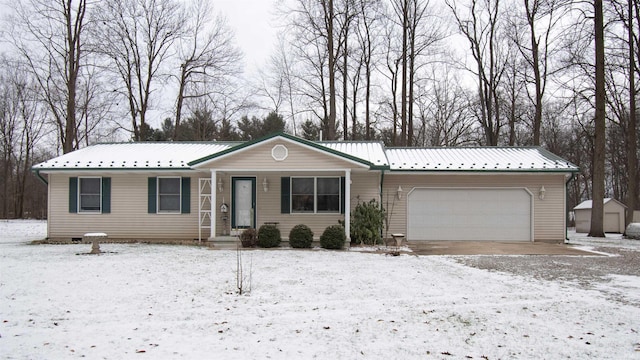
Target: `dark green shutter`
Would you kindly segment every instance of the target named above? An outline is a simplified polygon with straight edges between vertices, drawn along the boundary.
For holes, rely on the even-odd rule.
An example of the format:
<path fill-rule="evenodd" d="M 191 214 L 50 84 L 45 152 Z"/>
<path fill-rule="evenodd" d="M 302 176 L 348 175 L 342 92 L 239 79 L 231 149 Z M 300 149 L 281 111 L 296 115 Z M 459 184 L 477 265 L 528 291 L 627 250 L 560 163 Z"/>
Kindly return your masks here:
<path fill-rule="evenodd" d="M 78 178 L 76 177 L 70 177 L 69 180 L 69 213 L 77 213 L 78 193 Z"/>
<path fill-rule="evenodd" d="M 110 213 L 111 197 L 111 178 L 107 177 L 103 177 L 102 180 L 102 213 Z"/>
<path fill-rule="evenodd" d="M 182 196 L 181 199 L 181 213 L 185 214 L 189 214 L 190 212 L 190 177 L 182 177 L 181 186 L 181 192 Z"/>
<path fill-rule="evenodd" d="M 290 213 L 290 178 L 288 177 L 282 177 L 281 180 L 281 213 L 286 214 Z"/>
<path fill-rule="evenodd" d="M 157 213 L 157 203 L 156 205 L 157 199 L 156 193 L 157 189 L 157 178 L 155 177 L 149 177 L 148 180 L 148 213 Z"/>
<path fill-rule="evenodd" d="M 346 181 L 345 177 L 341 177 L 340 184 L 340 189 L 341 209 L 341 213 L 344 214 L 345 212 L 345 203 L 346 185 Z"/>

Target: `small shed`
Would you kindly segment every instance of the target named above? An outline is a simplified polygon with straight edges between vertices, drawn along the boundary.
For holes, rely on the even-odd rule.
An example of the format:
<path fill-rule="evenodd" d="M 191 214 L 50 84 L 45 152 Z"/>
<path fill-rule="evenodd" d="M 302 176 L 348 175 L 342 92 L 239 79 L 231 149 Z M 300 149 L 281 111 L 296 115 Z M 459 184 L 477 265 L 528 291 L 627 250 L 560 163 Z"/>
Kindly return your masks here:
<path fill-rule="evenodd" d="M 604 198 L 604 231 L 612 233 L 624 233 L 625 229 L 625 217 L 626 205 L 612 198 Z M 588 233 L 590 230 L 592 204 L 592 200 L 587 200 L 574 207 L 576 228 L 576 232 L 581 233 Z"/>

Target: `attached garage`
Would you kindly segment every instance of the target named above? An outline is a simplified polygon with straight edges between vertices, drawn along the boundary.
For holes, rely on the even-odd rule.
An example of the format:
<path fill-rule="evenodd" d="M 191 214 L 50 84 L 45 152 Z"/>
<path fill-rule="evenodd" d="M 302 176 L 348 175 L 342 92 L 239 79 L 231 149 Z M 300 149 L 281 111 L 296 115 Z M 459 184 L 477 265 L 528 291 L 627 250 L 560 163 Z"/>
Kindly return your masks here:
<path fill-rule="evenodd" d="M 436 240 L 515 241 L 532 241 L 533 237 L 532 220 L 532 195 L 526 188 L 414 188 L 407 194 L 407 235 L 410 240 Z"/>

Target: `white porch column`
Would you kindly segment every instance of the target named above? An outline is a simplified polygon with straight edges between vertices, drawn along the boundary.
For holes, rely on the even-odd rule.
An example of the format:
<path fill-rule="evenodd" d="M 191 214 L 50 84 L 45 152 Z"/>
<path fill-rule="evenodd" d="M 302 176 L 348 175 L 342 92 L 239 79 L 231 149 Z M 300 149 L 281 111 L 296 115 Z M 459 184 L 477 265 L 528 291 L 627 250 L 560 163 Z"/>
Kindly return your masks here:
<path fill-rule="evenodd" d="M 216 234 L 217 203 L 217 175 L 216 170 L 212 169 L 211 172 L 211 201 L 210 224 L 210 235 L 209 239 L 212 240 L 215 238 Z"/>
<path fill-rule="evenodd" d="M 344 203 L 345 205 L 345 233 L 347 242 L 347 246 L 349 246 L 351 240 L 350 237 L 350 200 L 351 194 L 350 196 L 351 190 L 350 191 L 351 183 L 351 169 L 346 169 L 345 172 L 345 195 L 344 193 L 345 199 Z"/>

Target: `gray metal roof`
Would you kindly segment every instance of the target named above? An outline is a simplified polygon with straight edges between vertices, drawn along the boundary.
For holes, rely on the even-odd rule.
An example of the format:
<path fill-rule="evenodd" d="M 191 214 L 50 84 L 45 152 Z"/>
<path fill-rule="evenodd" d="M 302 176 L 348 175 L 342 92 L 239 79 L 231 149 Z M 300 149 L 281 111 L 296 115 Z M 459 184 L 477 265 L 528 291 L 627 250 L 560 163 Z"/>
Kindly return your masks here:
<path fill-rule="evenodd" d="M 566 171 L 571 172 L 578 171 L 578 167 L 571 163 L 539 147 L 473 147 L 469 148 L 392 148 L 385 150 L 391 170 L 404 171 L 531 171 Z"/>
<path fill-rule="evenodd" d="M 34 166 L 33 170 L 96 169 L 175 169 L 180 170 L 191 169 L 188 162 L 201 157 L 227 149 L 238 143 L 213 142 L 189 143 L 140 142 L 138 143 L 119 143 L 97 144 L 60 156 Z"/>
<path fill-rule="evenodd" d="M 387 155 L 386 157 L 384 145 L 380 142 L 350 141 L 327 141 L 323 142 L 317 142 L 317 144 L 342 153 L 365 160 L 376 166 L 388 166 Z"/>
<path fill-rule="evenodd" d="M 437 148 L 385 148 L 381 142 L 347 141 L 308 142 L 338 155 L 342 154 L 355 159 L 360 159 L 376 168 L 388 169 L 395 171 L 505 171 L 512 172 L 524 171 L 577 172 L 579 167 L 539 147 L 520 148 L 516 147 Z M 170 169 L 187 170 L 194 168 L 188 164 L 199 159 L 206 158 L 244 146 L 249 143 L 235 142 L 142 142 L 140 143 L 114 143 L 93 145 L 52 159 L 34 166 L 33 170 L 39 171 L 68 170 L 96 170 L 105 169 L 136 170 Z M 283 135 L 288 138 L 298 139 L 290 135 Z"/>

